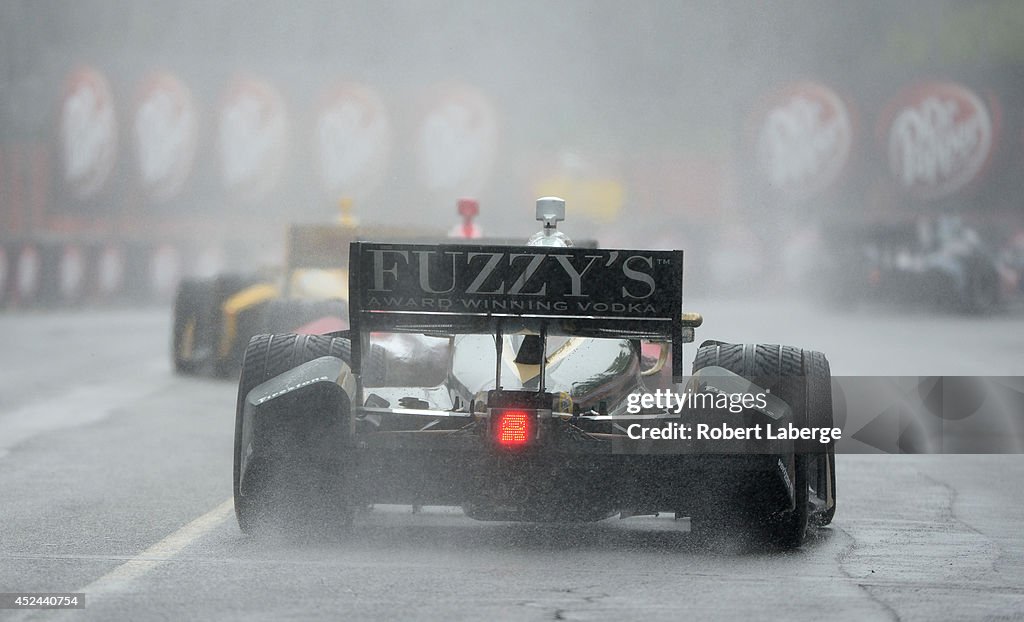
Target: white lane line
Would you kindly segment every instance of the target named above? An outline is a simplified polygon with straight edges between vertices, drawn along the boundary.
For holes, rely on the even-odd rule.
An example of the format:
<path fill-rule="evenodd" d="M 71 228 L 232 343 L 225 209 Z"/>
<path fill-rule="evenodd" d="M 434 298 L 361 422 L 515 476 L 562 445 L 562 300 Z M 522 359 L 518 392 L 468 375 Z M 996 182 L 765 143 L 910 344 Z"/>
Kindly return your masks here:
<path fill-rule="evenodd" d="M 234 514 L 233 499 L 229 498 L 215 508 L 184 526 L 125 563 L 87 585 L 74 591 L 86 594 L 86 606 L 102 595 L 122 591 L 132 582 L 137 580 L 160 565 L 169 561 L 188 546 L 209 532 Z"/>
<path fill-rule="evenodd" d="M 4 457 L 12 448 L 38 435 L 63 429 L 78 427 L 101 421 L 126 405 L 161 390 L 170 377 L 166 364 L 148 364 L 131 377 L 124 377 L 117 381 L 76 388 L 71 392 L 28 404 L 14 411 L 0 414 L 0 458 Z"/>
<path fill-rule="evenodd" d="M 184 549 L 228 519 L 234 512 L 233 499 L 229 498 L 213 509 L 187 524 L 116 568 L 85 586 L 71 591 L 85 594 L 86 611 L 100 599 L 107 595 L 130 590 L 131 584 L 156 568 L 172 559 Z M 42 619 L 58 612 L 51 610 L 24 610 L 16 614 L 6 622 L 19 622 L 26 620 Z M 74 609 L 59 612 L 74 616 Z"/>

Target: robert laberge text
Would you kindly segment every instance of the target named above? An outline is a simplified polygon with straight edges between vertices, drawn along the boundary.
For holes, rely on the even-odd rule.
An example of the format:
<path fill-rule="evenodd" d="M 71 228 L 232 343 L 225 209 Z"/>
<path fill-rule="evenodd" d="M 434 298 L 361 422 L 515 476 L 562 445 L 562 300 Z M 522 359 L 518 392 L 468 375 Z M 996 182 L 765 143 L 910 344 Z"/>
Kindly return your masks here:
<path fill-rule="evenodd" d="M 816 440 L 822 444 L 840 440 L 843 431 L 839 428 L 817 427 L 798 427 L 791 424 L 782 425 L 760 424 L 749 426 L 731 426 L 725 423 L 714 425 L 704 423 L 686 424 L 672 422 L 662 426 L 650 427 L 635 423 L 627 427 L 627 434 L 631 440 L 806 440 Z"/>

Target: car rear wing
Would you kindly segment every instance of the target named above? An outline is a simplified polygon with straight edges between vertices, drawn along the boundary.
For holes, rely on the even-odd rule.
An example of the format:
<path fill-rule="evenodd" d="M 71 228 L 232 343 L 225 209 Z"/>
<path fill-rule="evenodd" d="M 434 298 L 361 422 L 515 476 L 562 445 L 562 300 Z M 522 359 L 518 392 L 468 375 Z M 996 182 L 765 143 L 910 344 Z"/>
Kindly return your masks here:
<path fill-rule="evenodd" d="M 439 335 L 494 334 L 499 362 L 503 333 L 525 331 L 541 335 L 554 334 L 601 338 L 647 339 L 672 343 L 672 374 L 678 383 L 682 377 L 682 343 L 691 342 L 699 321 L 682 314 L 682 251 L 623 250 L 463 244 L 402 244 L 354 242 L 350 245 L 349 300 L 353 372 L 360 373 L 361 357 L 371 332 L 410 332 Z"/>

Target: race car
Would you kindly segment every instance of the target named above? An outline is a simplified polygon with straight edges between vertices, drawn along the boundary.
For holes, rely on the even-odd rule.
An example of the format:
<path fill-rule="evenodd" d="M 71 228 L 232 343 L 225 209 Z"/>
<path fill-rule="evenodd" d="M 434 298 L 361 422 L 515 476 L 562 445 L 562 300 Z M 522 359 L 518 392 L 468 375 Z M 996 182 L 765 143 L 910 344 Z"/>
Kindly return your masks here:
<path fill-rule="evenodd" d="M 697 351 L 690 378 L 683 377 L 683 345 L 692 342 L 703 317 L 682 311 L 682 252 L 577 248 L 556 226 L 565 217 L 563 200 L 547 196 L 537 201 L 537 216 L 545 225 L 525 246 L 353 242 L 350 246 L 349 329 L 325 335 L 265 334 L 253 337 L 245 351 L 236 407 L 233 480 L 236 517 L 243 533 L 342 533 L 357 511 L 376 503 L 460 506 L 472 519 L 508 521 L 590 521 L 667 512 L 694 519 L 694 530 L 742 529 L 767 544 L 788 548 L 802 545 L 809 526 L 828 524 L 836 509 L 834 437 L 811 440 L 793 430 L 833 430 L 829 364 L 824 354 L 789 346 L 704 342 Z M 656 343 L 667 352 L 654 366 L 670 362 L 677 400 L 688 394 L 693 408 L 658 403 L 643 384 L 647 369 L 640 353 L 644 342 Z M 773 430 L 763 437 L 748 430 Z"/>
<path fill-rule="evenodd" d="M 351 221 L 338 224 L 298 224 L 288 227 L 286 262 L 279 275 L 253 274 L 225 274 L 207 279 L 185 279 L 178 286 L 173 311 L 172 356 L 175 371 L 184 374 L 206 373 L 222 377 L 238 373 L 245 347 L 254 334 L 278 331 L 317 334 L 347 327 L 347 314 L 344 307 L 347 296 L 347 244 L 354 239 L 435 239 L 443 237 L 442 233 L 396 227 L 356 227 Z"/>
<path fill-rule="evenodd" d="M 846 307 L 863 302 L 914 303 L 937 309 L 979 314 L 994 311 L 1017 295 L 1019 277 L 1013 267 L 994 252 L 975 230 L 965 224 L 958 217 L 946 215 L 934 218 L 921 218 L 914 222 L 881 224 L 864 227 L 836 227 L 829 235 L 829 248 L 833 250 L 831 261 L 822 262 L 819 276 L 824 299 L 835 306 Z"/>

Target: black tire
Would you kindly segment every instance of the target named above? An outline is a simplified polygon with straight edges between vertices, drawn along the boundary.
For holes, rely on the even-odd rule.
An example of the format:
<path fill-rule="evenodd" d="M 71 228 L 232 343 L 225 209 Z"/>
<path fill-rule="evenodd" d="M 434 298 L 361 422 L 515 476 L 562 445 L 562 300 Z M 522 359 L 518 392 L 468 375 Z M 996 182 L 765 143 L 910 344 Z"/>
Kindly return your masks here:
<path fill-rule="evenodd" d="M 250 339 L 257 334 L 285 334 L 292 333 L 307 324 L 328 315 L 341 315 L 347 319 L 347 306 L 342 300 L 311 300 L 292 298 L 275 298 L 246 309 L 236 317 L 234 337 L 227 355 L 223 356 L 218 355 L 214 369 L 214 375 L 224 378 L 238 375 L 241 368 L 243 356 Z M 245 283 L 223 284 L 222 289 L 229 292 L 232 285 L 238 288 L 221 299 L 221 304 L 238 291 L 256 283 L 251 280 Z M 222 325 L 218 329 L 219 336 Z"/>
<path fill-rule="evenodd" d="M 248 534 L 261 534 L 286 530 L 290 534 L 321 536 L 336 533 L 350 523 L 355 506 L 349 495 L 351 475 L 344 448 L 339 446 L 336 456 L 328 459 L 317 458 L 295 451 L 273 458 L 254 459 L 246 476 L 245 483 L 241 482 L 242 424 L 245 399 L 250 391 L 263 382 L 306 362 L 325 356 L 332 356 L 348 362 L 351 355 L 349 339 L 320 336 L 287 334 L 271 335 L 263 334 L 252 337 L 244 355 L 236 412 L 234 449 L 233 486 L 236 516 L 241 530 Z M 339 423 L 323 416 L 325 429 L 298 431 L 313 435 L 331 432 L 325 428 Z"/>
<path fill-rule="evenodd" d="M 809 491 L 810 511 L 809 520 L 811 525 L 822 526 L 830 524 L 835 514 L 837 500 L 836 489 L 835 456 L 835 441 L 831 441 L 823 452 L 808 454 Z M 829 362 L 824 354 L 816 351 L 804 350 L 803 368 L 806 381 L 807 409 L 807 424 L 816 427 L 834 427 L 831 375 Z"/>
<path fill-rule="evenodd" d="M 199 373 L 210 361 L 213 355 L 213 335 L 208 331 L 214 310 L 214 285 L 212 281 L 191 279 L 182 281 L 178 286 L 173 309 L 172 358 L 175 371 L 181 374 L 191 375 Z"/>
<path fill-rule="evenodd" d="M 693 364 L 693 371 L 712 366 L 717 366 L 742 376 L 771 391 L 791 405 L 794 411 L 794 425 L 832 427 L 831 380 L 827 359 L 820 353 L 788 346 L 757 344 L 706 343 L 699 348 Z M 834 514 L 835 485 L 834 442 L 822 453 L 796 453 L 788 457 L 788 466 L 794 474 L 794 508 L 780 511 L 775 507 L 778 500 L 752 495 L 736 504 L 743 514 L 741 520 L 752 526 L 766 543 L 784 548 L 798 548 L 805 539 L 808 523 L 827 524 Z M 753 490 L 769 490 L 770 486 L 755 486 Z M 764 473 L 767 481 L 777 476 L 773 473 Z M 738 491 L 750 488 L 738 485 Z M 832 501 L 828 504 L 824 500 L 830 497 Z"/>

